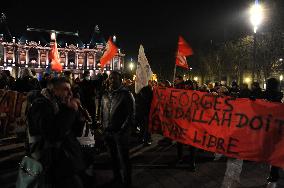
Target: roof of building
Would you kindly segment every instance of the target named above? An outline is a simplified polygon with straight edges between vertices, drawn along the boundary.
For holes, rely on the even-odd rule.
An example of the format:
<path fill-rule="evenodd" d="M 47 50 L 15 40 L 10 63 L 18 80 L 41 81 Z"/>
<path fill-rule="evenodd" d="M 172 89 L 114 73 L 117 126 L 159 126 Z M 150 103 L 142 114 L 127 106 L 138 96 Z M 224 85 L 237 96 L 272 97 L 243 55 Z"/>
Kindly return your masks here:
<path fill-rule="evenodd" d="M 91 48 L 97 47 L 95 46 L 99 44 L 105 45 L 106 43 L 105 39 L 101 33 L 99 28 L 97 24 L 94 28 L 94 29 L 89 45 L 90 45 L 90 49 Z"/>
<path fill-rule="evenodd" d="M 78 34 L 78 32 L 67 32 L 52 30 L 41 29 L 35 28 L 27 28 L 26 32 L 25 32 L 19 40 L 20 43 L 26 43 L 26 41 L 28 42 L 33 41 L 38 43 L 40 40 L 40 44 L 43 46 L 49 46 L 50 44 L 51 39 L 50 36 L 52 32 L 56 33 L 56 38 L 58 46 L 59 47 L 65 47 L 67 43 L 68 46 L 72 44 L 76 47 L 78 43 L 78 47 L 82 48 L 84 47 L 84 43 L 81 40 Z"/>
<path fill-rule="evenodd" d="M 77 34 L 62 34 L 58 33 L 56 39 L 57 37 L 57 42 L 60 48 L 61 47 L 65 47 L 67 43 L 68 46 L 72 44 L 72 45 L 77 46 L 78 43 L 78 47 L 83 48 L 84 48 L 84 44 L 81 40 Z"/>
<path fill-rule="evenodd" d="M 29 30 L 25 31 L 23 35 L 20 38 L 18 42 L 22 44 L 25 44 L 27 40 L 27 42 L 29 42 L 33 41 L 39 43 L 39 41 L 42 46 L 49 46 L 50 40 L 50 34 L 46 32 L 40 31 L 27 31 Z"/>

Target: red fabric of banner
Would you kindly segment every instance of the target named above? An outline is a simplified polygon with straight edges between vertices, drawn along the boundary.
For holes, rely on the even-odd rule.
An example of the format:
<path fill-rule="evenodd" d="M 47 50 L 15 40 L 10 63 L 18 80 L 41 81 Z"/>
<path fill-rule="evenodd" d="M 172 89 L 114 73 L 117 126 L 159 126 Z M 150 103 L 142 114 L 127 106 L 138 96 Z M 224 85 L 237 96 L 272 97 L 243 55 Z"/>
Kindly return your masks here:
<path fill-rule="evenodd" d="M 215 96 L 209 93 L 194 91 L 165 88 L 155 88 L 153 92 L 153 99 L 149 117 L 150 129 L 152 133 L 160 133 L 167 137 L 182 143 L 191 145 L 209 151 L 223 154 L 230 157 L 269 163 L 275 166 L 284 167 L 284 118 L 283 114 L 284 108 L 284 104 L 269 102 L 258 99 L 254 101 L 249 99 L 236 99 L 229 97 L 223 97 Z"/>

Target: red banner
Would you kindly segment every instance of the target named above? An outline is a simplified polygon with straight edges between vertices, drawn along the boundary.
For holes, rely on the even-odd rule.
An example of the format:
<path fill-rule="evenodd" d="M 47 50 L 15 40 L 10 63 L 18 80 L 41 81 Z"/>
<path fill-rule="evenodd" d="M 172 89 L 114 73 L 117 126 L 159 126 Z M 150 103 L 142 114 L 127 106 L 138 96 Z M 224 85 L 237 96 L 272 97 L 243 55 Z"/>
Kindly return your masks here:
<path fill-rule="evenodd" d="M 236 99 L 229 97 L 225 97 L 215 96 L 211 94 L 197 91 L 183 90 L 167 88 L 155 88 L 153 92 L 153 98 L 149 120 L 151 132 L 163 134 L 165 136 L 182 143 L 191 145 L 209 151 L 223 154 L 229 157 L 262 162 L 266 162 L 276 166 L 284 168 L 284 104 L 278 103 L 268 102 L 264 100 Z"/>

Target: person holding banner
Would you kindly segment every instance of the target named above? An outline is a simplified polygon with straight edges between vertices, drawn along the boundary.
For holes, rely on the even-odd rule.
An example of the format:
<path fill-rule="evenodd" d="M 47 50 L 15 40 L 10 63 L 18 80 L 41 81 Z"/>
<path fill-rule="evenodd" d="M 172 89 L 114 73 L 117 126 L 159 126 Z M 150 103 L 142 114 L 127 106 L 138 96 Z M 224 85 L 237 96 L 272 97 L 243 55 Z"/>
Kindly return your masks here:
<path fill-rule="evenodd" d="M 280 91 L 279 84 L 278 80 L 274 78 L 271 78 L 267 80 L 267 85 L 266 90 L 264 93 L 264 99 L 265 99 L 272 102 L 280 102 L 280 104 L 283 97 L 283 93 Z M 280 168 L 279 167 L 271 166 L 269 177 L 267 178 L 267 182 L 270 183 L 275 183 L 278 181 L 279 177 L 279 172 Z"/>
<path fill-rule="evenodd" d="M 190 157 L 189 164 L 189 169 L 191 172 L 195 172 L 196 170 L 195 160 L 196 158 L 196 148 L 190 145 L 189 146 Z M 177 142 L 177 149 L 178 163 L 182 163 L 184 162 L 183 155 L 183 148 L 184 144 Z M 184 81 L 183 80 L 182 76 L 177 76 L 176 78 L 174 87 L 177 89 L 185 89 L 186 85 Z M 191 90 L 195 89 L 194 88 L 193 82 L 187 82 L 192 86 L 187 85 L 187 88 Z"/>

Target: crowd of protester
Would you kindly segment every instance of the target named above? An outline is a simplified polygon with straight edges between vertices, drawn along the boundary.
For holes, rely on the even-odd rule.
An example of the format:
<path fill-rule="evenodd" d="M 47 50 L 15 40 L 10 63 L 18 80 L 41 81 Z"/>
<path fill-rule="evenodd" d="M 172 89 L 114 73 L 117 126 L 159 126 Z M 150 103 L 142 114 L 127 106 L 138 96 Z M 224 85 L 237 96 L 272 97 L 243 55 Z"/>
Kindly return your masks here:
<path fill-rule="evenodd" d="M 28 103 L 31 104 L 27 114 L 28 130 L 28 145 L 27 154 L 43 164 L 45 177 L 43 183 L 52 185 L 54 187 L 90 187 L 92 177 L 86 171 L 89 164 L 85 159 L 84 154 L 76 137 L 82 136 L 84 128 L 94 132 L 95 129 L 101 129 L 103 136 L 102 140 L 98 139 L 96 142 L 96 148 L 102 149 L 104 145 L 108 148 L 109 153 L 111 157 L 114 177 L 113 181 L 121 183 L 125 187 L 130 187 L 131 183 L 131 163 L 129 157 L 129 137 L 131 131 L 136 131 L 137 140 L 145 146 L 151 145 L 151 134 L 148 129 L 149 114 L 153 95 L 152 91 L 155 86 L 189 90 L 196 90 L 210 93 L 221 96 L 231 96 L 236 98 L 263 99 L 274 102 L 281 102 L 283 95 L 279 89 L 279 83 L 277 79 L 273 78 L 268 79 L 265 91 L 261 88 L 258 82 L 253 82 L 250 89 L 246 83 L 239 86 L 237 82 L 233 81 L 230 86 L 220 84 L 220 82 L 211 83 L 200 85 L 195 80 L 183 80 L 183 77 L 177 76 L 173 83 L 167 80 L 163 80 L 158 82 L 150 80 L 147 86 L 141 89 L 139 93 L 134 93 L 134 82 L 129 79 L 123 79 L 120 73 L 114 71 L 109 75 L 103 73 L 91 78 L 90 71 L 85 71 L 81 77 L 73 78 L 70 71 L 65 71 L 63 74 L 57 75 L 45 73 L 39 81 L 30 69 L 26 68 L 20 71 L 20 76 L 16 79 L 12 77 L 9 71 L 5 70 L 0 72 L 0 89 L 5 89 L 28 93 Z M 197 149 L 192 146 L 188 146 L 190 154 L 189 170 L 193 172 L 196 170 L 195 163 Z M 184 163 L 184 157 L 183 152 L 184 144 L 177 142 L 177 163 Z M 278 168 L 272 166 L 268 181 L 273 182 L 277 181 L 279 177 Z M 159 142 L 162 144 L 171 144 L 172 140 L 165 138 Z M 90 124 L 86 123 L 89 120 Z"/>

